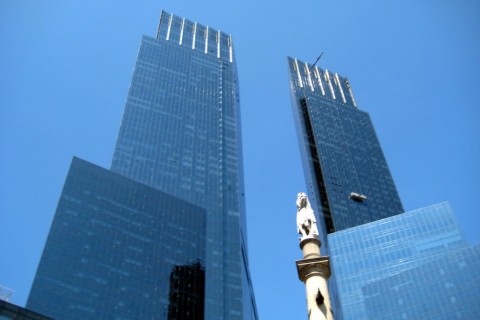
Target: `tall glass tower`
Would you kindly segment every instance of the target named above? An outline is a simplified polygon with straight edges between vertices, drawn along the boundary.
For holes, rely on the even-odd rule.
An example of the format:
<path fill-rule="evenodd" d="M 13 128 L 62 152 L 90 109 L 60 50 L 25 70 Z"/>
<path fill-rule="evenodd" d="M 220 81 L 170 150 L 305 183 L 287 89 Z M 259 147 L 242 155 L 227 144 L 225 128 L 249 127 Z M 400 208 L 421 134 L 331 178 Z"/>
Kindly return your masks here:
<path fill-rule="evenodd" d="M 348 79 L 293 58 L 288 59 L 292 105 L 297 130 L 308 191 L 316 212 L 321 217 L 322 241 L 327 241 L 326 234 L 360 225 L 398 214 L 404 211 L 369 115 L 358 108 Z"/>
<path fill-rule="evenodd" d="M 156 38 L 143 37 L 137 60 L 112 163 L 113 171 L 200 206 L 207 210 L 206 319 L 240 318 L 247 314 L 253 317 L 253 300 L 247 260 L 245 209 L 238 83 L 231 36 L 222 32 L 162 11 Z"/>
<path fill-rule="evenodd" d="M 176 264 L 175 270 L 169 269 L 170 292 L 164 298 L 171 302 L 158 319 L 179 319 L 186 316 L 183 306 L 189 305 L 188 300 L 202 295 L 202 306 L 195 305 L 196 314 L 202 309 L 202 319 L 257 319 L 257 315 L 248 264 L 240 118 L 238 82 L 231 35 L 168 13 L 162 12 L 156 38 L 143 36 L 140 47 L 112 162 L 111 173 L 124 177 L 177 199 L 183 207 L 185 202 L 205 211 L 204 240 L 204 257 L 194 263 Z M 187 290 L 190 279 L 196 279 L 195 289 L 191 293 Z M 182 216 L 181 212 L 172 209 L 171 216 Z M 178 296 L 183 292 L 187 301 Z"/>
<path fill-rule="evenodd" d="M 470 297 L 478 297 L 480 278 L 477 265 L 480 258 L 480 246 L 468 247 L 448 203 L 443 203 L 405 213 L 389 170 L 369 115 L 358 108 L 348 79 L 293 58 L 288 58 L 290 85 L 293 110 L 300 146 L 307 186 L 315 210 L 318 216 L 324 250 L 330 257 L 332 275 L 328 284 L 336 319 L 449 319 L 453 318 L 471 319 L 478 318 L 480 309 L 476 300 Z"/>

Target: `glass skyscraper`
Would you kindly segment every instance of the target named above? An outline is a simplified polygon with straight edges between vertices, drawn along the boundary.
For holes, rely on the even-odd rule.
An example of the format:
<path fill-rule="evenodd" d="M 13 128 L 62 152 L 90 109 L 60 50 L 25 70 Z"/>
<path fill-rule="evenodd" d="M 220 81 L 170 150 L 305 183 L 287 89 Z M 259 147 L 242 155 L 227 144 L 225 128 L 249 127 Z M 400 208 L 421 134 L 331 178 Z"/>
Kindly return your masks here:
<path fill-rule="evenodd" d="M 480 295 L 480 246 L 469 247 L 465 240 L 453 213 L 448 203 L 440 203 L 334 233 L 328 235 L 332 272 L 335 276 L 338 297 L 337 312 L 344 319 L 477 319 L 480 314 L 480 305 L 477 300 Z"/>
<path fill-rule="evenodd" d="M 111 174 L 137 183 L 177 200 L 180 208 L 188 204 L 203 212 L 204 223 L 195 223 L 181 233 L 177 235 L 179 246 L 183 243 L 182 236 L 198 236 L 198 252 L 178 261 L 174 256 L 163 258 L 173 260 L 165 265 L 160 261 L 156 268 L 162 268 L 161 288 L 139 289 L 144 294 L 153 295 L 149 290 L 164 290 L 155 319 L 184 319 L 184 306 L 191 307 L 196 316 L 188 315 L 192 319 L 258 319 L 248 267 L 242 155 L 238 82 L 231 35 L 162 11 L 156 38 L 143 36 L 112 161 Z M 29 305 L 42 289 L 41 272 L 43 261 L 56 256 L 48 250 L 56 245 L 47 242 L 29 300 Z M 181 220 L 184 212 L 171 205 L 169 215 Z M 146 300 L 132 300 L 129 306 L 138 302 L 139 310 L 151 302 Z M 146 319 L 133 310 L 131 315 L 119 319 Z M 143 259 L 160 259 L 154 251 L 151 256 L 141 252 Z M 50 233 L 54 233 L 56 219 L 61 209 L 60 204 Z M 144 238 L 154 241 L 158 235 L 145 234 Z M 142 273 L 148 261 L 140 261 Z M 139 281 L 153 281 L 150 275 Z M 101 183 L 101 179 L 93 179 L 91 183 Z M 192 299 L 202 303 L 191 304 Z M 171 232 L 175 233 L 176 228 L 173 224 Z M 143 206 L 142 201 L 138 199 L 138 205 Z M 129 285 L 125 284 L 125 290 L 129 291 Z"/>
<path fill-rule="evenodd" d="M 326 234 L 342 230 L 397 214 L 404 211 L 372 123 L 368 113 L 359 110 L 348 79 L 315 66 L 292 58 L 288 58 L 292 104 L 309 196 L 316 212 L 321 217 L 322 241 L 327 242 Z"/>
<path fill-rule="evenodd" d="M 331 274 L 329 290 L 336 319 L 479 319 L 480 309 L 477 301 L 480 291 L 480 274 L 478 267 L 480 260 L 480 246 L 468 247 L 451 210 L 447 202 L 405 213 L 370 118 L 366 112 L 359 110 L 348 79 L 313 65 L 288 57 L 292 105 L 308 191 L 314 209 L 319 217 L 317 222 L 321 231 L 322 251 L 330 256 Z"/>

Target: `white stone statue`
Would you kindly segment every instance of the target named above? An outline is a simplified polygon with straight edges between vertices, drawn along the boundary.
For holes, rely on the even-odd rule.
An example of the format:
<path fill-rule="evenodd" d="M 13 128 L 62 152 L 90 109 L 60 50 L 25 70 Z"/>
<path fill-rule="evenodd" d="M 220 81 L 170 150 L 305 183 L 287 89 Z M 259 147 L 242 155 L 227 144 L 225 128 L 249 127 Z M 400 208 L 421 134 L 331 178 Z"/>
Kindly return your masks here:
<path fill-rule="evenodd" d="M 297 225 L 297 232 L 302 235 L 301 239 L 308 237 L 313 237 L 318 238 L 318 229 L 316 224 L 316 220 L 313 209 L 312 209 L 306 194 L 300 191 L 297 196 L 296 207 L 297 205 L 297 219 L 296 217 Z"/>

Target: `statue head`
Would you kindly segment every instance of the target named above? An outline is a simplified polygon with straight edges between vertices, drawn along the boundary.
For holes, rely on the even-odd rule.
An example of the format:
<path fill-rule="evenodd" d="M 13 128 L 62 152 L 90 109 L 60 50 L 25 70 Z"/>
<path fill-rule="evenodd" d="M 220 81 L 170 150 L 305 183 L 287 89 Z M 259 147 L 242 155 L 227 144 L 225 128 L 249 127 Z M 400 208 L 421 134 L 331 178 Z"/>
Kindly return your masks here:
<path fill-rule="evenodd" d="M 302 208 L 308 208 L 309 206 L 307 195 L 303 192 L 300 192 L 299 194 L 298 192 L 296 204 L 298 210 Z"/>

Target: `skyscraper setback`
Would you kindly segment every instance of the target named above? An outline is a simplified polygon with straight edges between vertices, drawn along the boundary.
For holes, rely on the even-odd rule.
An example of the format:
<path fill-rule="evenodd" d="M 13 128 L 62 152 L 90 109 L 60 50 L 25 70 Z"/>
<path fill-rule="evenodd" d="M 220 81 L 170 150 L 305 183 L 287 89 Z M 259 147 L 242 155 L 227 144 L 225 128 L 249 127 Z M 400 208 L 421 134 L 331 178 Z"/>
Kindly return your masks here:
<path fill-rule="evenodd" d="M 256 319 L 257 315 L 248 266 L 238 83 L 231 35 L 162 11 L 157 38 L 143 37 L 137 59 L 110 171 L 97 167 L 75 158 L 67 181 L 73 189 L 64 189 L 28 302 L 28 308 L 63 319 L 84 318 L 98 319 L 103 312 L 129 319 L 179 319 L 187 315 L 193 319 Z M 50 292 L 64 292 L 65 302 L 57 311 L 45 310 L 53 307 L 46 302 Z M 71 252 L 57 241 L 81 243 L 84 251 Z M 62 227 L 83 223 L 81 231 L 62 234 Z M 162 209 L 153 209 L 152 198 L 165 200 L 169 205 Z M 100 230 L 91 229 L 91 225 L 100 226 L 110 235 L 97 243 Z M 85 180 L 77 188 L 71 180 L 85 172 Z M 162 277 L 162 286 L 151 285 L 153 274 Z M 103 289 L 110 299 L 87 295 Z M 88 264 L 86 268 L 68 273 L 73 264 Z M 127 315 L 120 310 L 140 310 Z M 116 187 L 118 183 L 128 185 L 128 189 Z M 72 260 L 58 259 L 67 254 Z M 156 200 L 155 205 L 162 206 L 163 202 Z M 83 292 L 84 298 L 77 296 L 77 292 Z M 129 299 L 128 292 L 137 298 Z M 117 292 L 122 299 L 114 299 Z M 103 185 L 98 192 L 96 184 Z M 98 253 L 97 247 L 105 248 Z M 185 311 L 186 305 L 193 308 Z"/>

